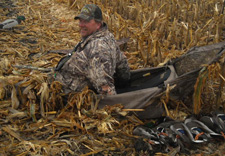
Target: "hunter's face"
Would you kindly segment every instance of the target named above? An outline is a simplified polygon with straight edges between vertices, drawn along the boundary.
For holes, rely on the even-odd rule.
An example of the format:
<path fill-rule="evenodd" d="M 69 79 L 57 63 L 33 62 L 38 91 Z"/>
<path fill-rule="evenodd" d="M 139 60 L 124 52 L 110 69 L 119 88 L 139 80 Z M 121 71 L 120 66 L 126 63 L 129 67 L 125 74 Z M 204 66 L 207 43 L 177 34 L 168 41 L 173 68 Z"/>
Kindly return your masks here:
<path fill-rule="evenodd" d="M 84 38 L 90 35 L 95 32 L 99 29 L 100 29 L 101 25 L 98 21 L 97 23 L 94 19 L 89 20 L 91 21 L 82 20 L 84 19 L 79 19 L 79 24 L 81 37 Z"/>

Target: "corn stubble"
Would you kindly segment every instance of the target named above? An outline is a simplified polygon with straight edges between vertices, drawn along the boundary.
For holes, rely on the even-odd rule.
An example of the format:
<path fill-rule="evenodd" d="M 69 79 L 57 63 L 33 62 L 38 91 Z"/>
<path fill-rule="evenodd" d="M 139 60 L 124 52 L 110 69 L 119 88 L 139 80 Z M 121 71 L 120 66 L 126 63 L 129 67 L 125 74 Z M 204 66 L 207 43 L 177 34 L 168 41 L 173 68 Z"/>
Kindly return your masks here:
<path fill-rule="evenodd" d="M 188 0 L 141 0 L 137 1 L 129 0 L 49 0 L 43 0 L 37 3 L 33 1 L 24 2 L 20 1 L 16 3 L 27 20 L 13 33 L 2 31 L 1 37 L 2 47 L 0 51 L 0 119 L 0 151 L 6 155 L 70 155 L 91 155 L 99 153 L 106 154 L 123 154 L 136 155 L 132 141 L 138 138 L 132 135 L 133 127 L 145 123 L 118 105 L 97 110 L 99 98 L 95 93 L 85 88 L 82 93 L 74 93 L 69 95 L 66 103 L 62 100 L 65 96 L 62 92 L 62 84 L 55 82 L 48 83 L 48 73 L 27 69 L 18 69 L 11 64 L 29 64 L 36 67 L 54 67 L 63 55 L 46 53 L 50 49 L 71 49 L 79 40 L 79 29 L 74 23 L 72 15 L 77 14 L 86 3 L 94 3 L 99 5 L 103 11 L 104 19 L 117 39 L 130 37 L 130 39 L 126 46 L 121 48 L 128 57 L 131 69 L 136 69 L 146 67 L 154 67 L 163 65 L 170 60 L 178 57 L 187 52 L 191 47 L 211 44 L 220 42 L 224 40 L 224 32 L 225 20 L 223 10 L 223 0 L 206 0 L 202 1 Z M 208 112 L 224 104 L 224 83 L 225 79 L 224 68 L 224 55 L 219 61 L 205 66 L 200 73 L 195 85 L 193 109 L 180 101 L 172 101 L 177 105 L 174 110 L 167 110 L 167 114 L 176 120 L 192 113 Z M 166 109 L 171 101 L 169 96 L 170 86 L 160 100 Z M 7 17 L 0 16 L 1 21 Z M 8 10 L 0 9 L 2 13 Z"/>

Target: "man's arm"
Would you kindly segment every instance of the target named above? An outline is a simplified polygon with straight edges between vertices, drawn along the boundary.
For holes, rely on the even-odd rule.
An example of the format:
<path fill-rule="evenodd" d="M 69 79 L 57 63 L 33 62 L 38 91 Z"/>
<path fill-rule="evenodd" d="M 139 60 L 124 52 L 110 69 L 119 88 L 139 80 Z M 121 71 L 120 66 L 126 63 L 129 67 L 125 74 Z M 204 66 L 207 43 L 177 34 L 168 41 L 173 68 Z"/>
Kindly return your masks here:
<path fill-rule="evenodd" d="M 112 50 L 115 50 L 115 42 L 110 48 L 105 42 L 101 40 L 97 40 L 95 41 L 94 41 L 85 48 L 84 52 L 88 58 L 89 65 L 88 66 L 87 73 L 87 77 L 90 81 L 93 86 L 97 91 L 98 93 L 103 94 L 112 94 L 110 95 L 116 94 L 113 75 L 115 71 L 115 66 L 116 66 L 113 55 L 116 53 Z"/>

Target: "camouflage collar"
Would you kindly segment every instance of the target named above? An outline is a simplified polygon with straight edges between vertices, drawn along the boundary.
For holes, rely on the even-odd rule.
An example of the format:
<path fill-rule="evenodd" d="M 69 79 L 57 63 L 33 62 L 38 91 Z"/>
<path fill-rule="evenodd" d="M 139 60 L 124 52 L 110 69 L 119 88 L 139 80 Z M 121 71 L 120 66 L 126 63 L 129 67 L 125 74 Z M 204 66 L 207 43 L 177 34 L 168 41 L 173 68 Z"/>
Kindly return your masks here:
<path fill-rule="evenodd" d="M 80 46 L 82 50 L 88 42 L 96 38 L 98 38 L 102 36 L 105 36 L 106 32 L 107 34 L 108 27 L 106 23 L 103 23 L 102 27 L 97 31 L 89 36 L 82 40 L 81 41 L 81 45 Z"/>

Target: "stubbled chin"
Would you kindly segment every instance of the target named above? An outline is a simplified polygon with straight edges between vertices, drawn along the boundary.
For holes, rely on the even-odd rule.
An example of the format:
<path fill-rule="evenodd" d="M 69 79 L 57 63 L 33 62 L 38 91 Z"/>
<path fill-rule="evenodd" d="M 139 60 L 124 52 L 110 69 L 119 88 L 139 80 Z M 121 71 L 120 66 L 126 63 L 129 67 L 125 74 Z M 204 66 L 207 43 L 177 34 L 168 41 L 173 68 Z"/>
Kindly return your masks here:
<path fill-rule="evenodd" d="M 80 31 L 81 36 L 86 36 L 87 32 L 85 30 L 81 31 L 83 30 Z"/>

